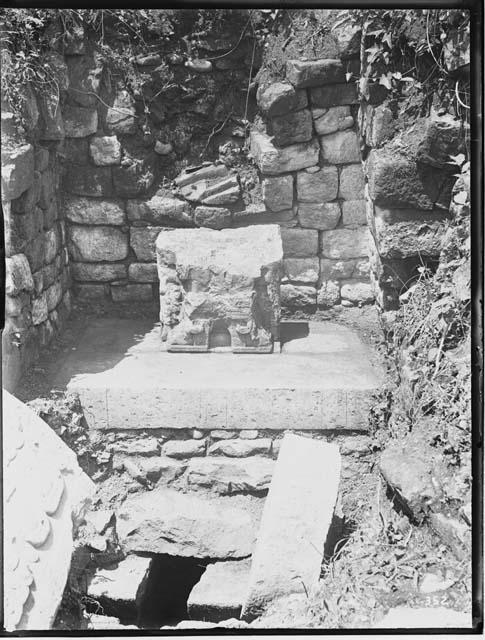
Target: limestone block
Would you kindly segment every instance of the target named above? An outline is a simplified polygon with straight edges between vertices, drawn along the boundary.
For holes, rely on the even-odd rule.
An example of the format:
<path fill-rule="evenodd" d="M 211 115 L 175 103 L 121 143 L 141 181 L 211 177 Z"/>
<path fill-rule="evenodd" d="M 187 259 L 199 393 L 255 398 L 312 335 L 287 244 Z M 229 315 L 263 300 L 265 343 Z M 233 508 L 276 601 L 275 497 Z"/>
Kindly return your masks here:
<path fill-rule="evenodd" d="M 344 226 L 349 227 L 355 227 L 367 224 L 366 203 L 362 198 L 358 200 L 349 200 L 342 202 L 342 221 Z"/>
<path fill-rule="evenodd" d="M 340 282 L 341 286 L 340 295 L 343 300 L 347 300 L 355 304 L 364 303 L 369 303 L 374 301 L 374 295 L 370 283 L 356 280 L 343 280 Z"/>
<path fill-rule="evenodd" d="M 192 221 L 190 205 L 186 202 L 182 200 L 156 194 L 148 200 L 128 200 L 127 205 L 127 211 L 128 219 L 132 222 L 142 221 L 150 223 L 162 225 L 169 224 L 176 222 L 178 226 L 184 226 L 191 225 Z"/>
<path fill-rule="evenodd" d="M 232 216 L 232 226 L 237 228 L 251 225 L 268 224 L 278 224 L 282 227 L 292 227 L 296 225 L 296 207 L 289 209 L 276 212 L 273 212 L 265 208 L 264 204 L 253 204 L 247 205 L 244 210 L 237 211 L 233 211 Z"/>
<path fill-rule="evenodd" d="M 159 454 L 159 444 L 157 438 L 148 436 L 143 438 L 133 438 L 116 441 L 111 447 L 112 451 L 118 453 L 124 453 L 132 455 L 143 456 L 145 455 L 150 456 Z"/>
<path fill-rule="evenodd" d="M 445 218 L 441 215 L 435 215 L 428 213 L 427 217 L 414 216 L 410 219 L 405 213 L 399 221 L 398 215 L 394 215 L 395 222 L 391 223 L 379 215 L 375 217 L 375 238 L 379 250 L 379 254 L 382 258 L 401 259 L 419 255 L 426 256 L 439 256 L 441 245 L 445 230 Z"/>
<path fill-rule="evenodd" d="M 43 94 L 39 96 L 38 102 L 42 119 L 42 125 L 40 135 L 40 140 L 63 140 L 65 135 L 64 123 L 59 102 L 59 95 L 53 93 L 51 94 Z"/>
<path fill-rule="evenodd" d="M 254 158 L 256 163 L 263 174 L 274 175 L 295 171 L 318 164 L 319 154 L 319 148 L 317 140 L 313 140 L 309 142 L 293 144 L 283 148 L 279 148 L 275 147 L 269 136 L 257 131 L 252 131 L 250 137 L 251 153 Z"/>
<path fill-rule="evenodd" d="M 70 237 L 69 250 L 71 258 L 76 261 L 87 262 L 98 262 L 105 261 L 112 262 L 125 259 L 128 254 L 128 238 L 126 233 L 114 227 L 104 226 L 82 226 L 72 225 L 70 229 Z"/>
<path fill-rule="evenodd" d="M 304 229 L 289 229 L 281 228 L 281 234 L 283 245 L 283 252 L 285 257 L 307 257 L 316 256 L 318 251 L 318 232 L 314 230 Z"/>
<path fill-rule="evenodd" d="M 248 430 L 244 430 L 240 431 L 239 436 L 242 439 L 248 439 L 252 440 L 257 438 L 259 434 L 259 430 L 249 429 Z"/>
<path fill-rule="evenodd" d="M 82 138 L 97 132 L 98 122 L 97 110 L 92 109 L 67 105 L 63 111 L 65 133 L 66 137 Z"/>
<path fill-rule="evenodd" d="M 338 172 L 336 167 L 332 166 L 324 166 L 315 172 L 303 171 L 297 173 L 297 196 L 299 202 L 309 202 L 320 203 L 333 200 L 337 197 L 338 185 Z"/>
<path fill-rule="evenodd" d="M 7 631 L 51 630 L 62 598 L 70 567 L 73 548 L 73 528 L 78 525 L 94 492 L 94 485 L 79 467 L 76 456 L 44 421 L 29 408 L 4 390 L 3 395 L 3 419 L 10 427 L 3 432 L 4 558 L 3 574 L 4 584 L 4 624 Z"/>
<path fill-rule="evenodd" d="M 304 110 L 291 112 L 287 114 L 276 116 L 270 119 L 268 126 L 268 133 L 273 136 L 273 140 L 274 144 L 281 147 L 296 143 L 301 143 L 309 141 L 312 137 L 312 120 L 310 111 L 307 109 L 302 109 Z"/>
<path fill-rule="evenodd" d="M 318 60 L 288 60 L 286 66 L 286 79 L 297 88 L 305 88 L 331 84 L 345 81 L 345 70 L 340 60 L 334 59 L 322 59 Z"/>
<path fill-rule="evenodd" d="M 113 166 L 112 172 L 113 176 L 113 187 L 116 194 L 122 197 L 131 198 L 135 198 L 141 196 L 150 188 L 154 181 L 155 177 L 155 165 L 152 157 L 146 157 L 141 159 L 132 159 L 125 162 L 124 160 L 120 166 Z"/>
<path fill-rule="evenodd" d="M 153 292 L 150 284 L 111 284 L 111 293 L 113 301 L 117 302 L 132 301 L 148 301 L 153 299 Z"/>
<path fill-rule="evenodd" d="M 323 108 L 327 108 L 344 105 L 358 104 L 358 95 L 356 83 L 342 83 L 313 88 L 310 90 L 310 99 L 312 107 Z"/>
<path fill-rule="evenodd" d="M 108 110 L 106 117 L 106 128 L 110 133 L 121 134 L 131 134 L 135 133 L 137 128 L 135 102 L 127 90 L 122 90 L 117 93 L 112 106 Z"/>
<path fill-rule="evenodd" d="M 222 229 L 231 226 L 232 217 L 230 210 L 224 207 L 199 206 L 195 208 L 194 215 L 194 221 L 197 226 L 215 229 Z"/>
<path fill-rule="evenodd" d="M 131 263 L 128 268 L 128 276 L 130 280 L 138 282 L 157 282 L 158 280 L 157 266 L 156 263 L 146 264 L 148 263 Z"/>
<path fill-rule="evenodd" d="M 211 439 L 215 440 L 220 439 L 227 439 L 234 438 L 238 436 L 238 432 L 236 431 L 231 431 L 223 429 L 215 429 L 210 431 L 210 433 Z"/>
<path fill-rule="evenodd" d="M 368 248 L 367 250 L 368 240 L 367 231 L 363 226 L 356 229 L 336 229 L 323 232 L 321 236 L 321 245 L 322 257 L 339 260 L 344 259 L 363 257 L 367 256 Z"/>
<path fill-rule="evenodd" d="M 187 601 L 187 608 L 190 618 L 194 620 L 206 620 L 217 622 L 231 618 L 239 618 L 246 593 L 250 567 L 250 560 L 219 562 L 209 565 L 199 581 L 191 591 Z"/>
<path fill-rule="evenodd" d="M 324 258 L 320 258 L 320 267 L 322 280 L 333 280 L 348 279 L 352 277 L 354 272 L 355 266 L 357 261 L 352 259 L 348 260 L 333 260 Z"/>
<path fill-rule="evenodd" d="M 240 493 L 254 493 L 258 494 L 268 489 L 271 480 L 274 463 L 271 459 L 257 456 L 242 460 L 236 459 L 229 459 L 225 457 L 212 456 L 208 458 L 195 458 L 189 461 L 187 472 L 187 481 L 189 485 L 208 488 L 222 495 L 232 495 Z"/>
<path fill-rule="evenodd" d="M 231 505 L 232 498 L 204 498 L 194 494 L 183 494 L 178 491 L 164 488 L 156 488 L 152 491 L 138 494 L 127 498 L 117 511 L 117 531 L 121 546 L 128 552 L 164 553 L 176 556 L 198 558 L 234 559 L 247 557 L 251 554 L 254 541 L 254 528 L 249 513 L 241 507 Z"/>
<path fill-rule="evenodd" d="M 316 288 L 312 286 L 302 285 L 297 285 L 285 283 L 281 285 L 281 304 L 286 307 L 302 307 L 315 306 L 316 302 Z"/>
<path fill-rule="evenodd" d="M 263 199 L 266 207 L 272 211 L 279 211 L 291 209 L 293 202 L 293 186 L 294 180 L 292 175 L 283 175 L 281 176 L 270 176 L 263 178 L 262 183 Z"/>
<path fill-rule="evenodd" d="M 163 227 L 155 226 L 150 226 L 141 228 L 132 227 L 130 230 L 130 245 L 139 261 L 150 262 L 155 262 L 156 260 L 155 243 L 158 236 L 163 229 Z"/>
<path fill-rule="evenodd" d="M 395 129 L 395 121 L 391 110 L 386 106 L 381 104 L 376 106 L 367 105 L 366 109 L 365 132 L 365 136 L 367 144 L 372 147 L 379 147 L 388 139 L 392 137 Z"/>
<path fill-rule="evenodd" d="M 364 176 L 362 166 L 359 162 L 359 164 L 353 164 L 342 167 L 340 173 L 339 193 L 337 197 L 347 200 L 357 200 L 362 198 L 364 193 Z"/>
<path fill-rule="evenodd" d="M 170 457 L 183 459 L 195 456 L 204 456 L 206 452 L 206 445 L 205 440 L 195 439 L 191 440 L 172 440 L 164 443 L 162 447 L 162 454 Z"/>
<path fill-rule="evenodd" d="M 261 614 L 274 599 L 290 594 L 307 592 L 316 586 L 320 576 L 323 548 L 331 523 L 337 497 L 340 475 L 340 454 L 336 445 L 289 434 L 285 434 L 274 471 L 271 485 L 265 503 L 255 549 L 252 556 L 248 590 L 241 615 L 242 619 L 252 619 Z"/>
<path fill-rule="evenodd" d="M 121 159 L 121 145 L 116 136 L 97 136 L 91 139 L 89 147 L 90 154 L 94 164 L 100 166 L 115 165 L 120 163 Z"/>
<path fill-rule="evenodd" d="M 74 280 L 84 282 L 94 281 L 97 282 L 107 282 L 115 280 L 121 280 L 127 278 L 127 272 L 126 265 L 122 264 L 97 264 L 76 262 L 71 265 L 71 272 Z"/>
<path fill-rule="evenodd" d="M 337 304 L 340 300 L 340 285 L 338 281 L 334 280 L 324 280 L 321 286 L 318 291 L 317 296 L 317 303 L 319 307 L 324 308 L 329 308 Z"/>
<path fill-rule="evenodd" d="M 53 310 L 57 307 L 60 302 L 62 298 L 63 292 L 61 283 L 58 281 L 55 282 L 49 287 L 45 291 L 48 310 L 49 312 Z"/>
<path fill-rule="evenodd" d="M 319 138 L 322 149 L 323 161 L 334 164 L 340 164 L 358 162 L 360 161 L 360 150 L 357 135 L 355 131 L 346 130 L 323 136 Z"/>
<path fill-rule="evenodd" d="M 87 55 L 66 56 L 66 60 L 68 69 L 69 81 L 68 95 L 71 102 L 84 107 L 96 107 L 98 103 L 97 95 L 99 95 L 103 70 L 103 64 L 101 55 L 96 51 Z"/>
<path fill-rule="evenodd" d="M 269 117 L 272 117 L 285 114 L 291 111 L 296 111 L 305 108 L 308 102 L 305 90 L 296 90 L 291 84 L 283 82 L 276 82 L 264 87 L 259 87 L 257 93 L 257 101 L 259 109 Z"/>
<path fill-rule="evenodd" d="M 125 222 L 125 214 L 122 200 L 108 200 L 99 198 L 93 199 L 85 197 L 67 196 L 64 199 L 64 212 L 67 219 L 74 223 L 90 225 L 123 225 Z"/>
<path fill-rule="evenodd" d="M 209 455 L 224 455 L 237 458 L 243 457 L 270 452 L 272 443 L 271 439 L 263 438 L 255 440 L 233 439 L 221 440 L 211 445 L 208 450 Z"/>
<path fill-rule="evenodd" d="M 326 202 L 319 204 L 314 202 L 312 203 L 300 203 L 298 207 L 298 218 L 302 227 L 321 230 L 326 230 L 335 228 L 339 221 L 341 214 L 340 207 L 338 202 Z"/>
<path fill-rule="evenodd" d="M 354 123 L 353 119 L 350 113 L 350 106 L 346 105 L 326 109 L 324 110 L 316 109 L 312 110 L 314 121 L 315 130 L 318 135 L 326 135 L 341 130 L 347 129 L 352 127 Z"/>
<path fill-rule="evenodd" d="M 32 321 L 33 325 L 37 325 L 47 320 L 48 316 L 48 311 L 46 294 L 44 291 L 40 296 L 32 300 L 32 307 L 31 311 L 32 317 Z"/>
<path fill-rule="evenodd" d="M 319 260 L 316 256 L 311 258 L 284 258 L 284 271 L 285 275 L 289 280 L 312 284 L 317 283 L 319 276 Z"/>
<path fill-rule="evenodd" d="M 74 165 L 68 167 L 64 182 L 64 187 L 67 192 L 81 196 L 102 197 L 110 197 L 113 192 L 111 167 L 97 167 Z"/>
<path fill-rule="evenodd" d="M 23 291 L 34 291 L 34 283 L 30 266 L 26 256 L 23 254 L 17 254 L 13 256 L 5 259 L 5 265 L 6 269 L 5 276 L 5 291 L 7 295 L 14 296 L 18 295 Z"/>
<path fill-rule="evenodd" d="M 2 151 L 1 184 L 1 192 L 2 202 L 14 200 L 33 185 L 34 177 L 34 152 L 32 144 L 25 144 L 17 147 L 10 151 Z"/>

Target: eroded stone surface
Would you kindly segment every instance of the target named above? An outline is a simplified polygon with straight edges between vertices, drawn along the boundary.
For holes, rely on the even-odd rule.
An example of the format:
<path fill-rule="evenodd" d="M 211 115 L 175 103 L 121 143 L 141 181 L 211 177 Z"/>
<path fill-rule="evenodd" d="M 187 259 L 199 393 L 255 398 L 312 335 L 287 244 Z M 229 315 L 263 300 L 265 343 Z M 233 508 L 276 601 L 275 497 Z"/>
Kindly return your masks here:
<path fill-rule="evenodd" d="M 339 185 L 338 173 L 336 166 L 324 166 L 319 170 L 311 173 L 304 171 L 297 173 L 297 190 L 299 202 L 309 202 L 320 203 L 336 199 Z"/>
<path fill-rule="evenodd" d="M 103 226 L 94 226 L 90 227 L 73 225 L 70 231 L 70 253 L 74 260 L 89 262 L 114 261 L 121 260 L 127 257 L 128 253 L 128 239 L 127 235 L 115 227 Z"/>
<path fill-rule="evenodd" d="M 297 88 L 304 88 L 336 83 L 345 81 L 345 70 L 340 60 L 334 59 L 321 59 L 319 60 L 288 60 L 286 67 L 286 78 Z"/>
<path fill-rule="evenodd" d="M 256 457 L 243 460 L 232 459 L 222 456 L 212 456 L 208 458 L 195 458 L 189 462 L 187 474 L 187 483 L 192 486 L 209 488 L 222 495 L 229 495 L 239 493 L 259 493 L 268 489 L 271 480 L 274 464 L 273 460 L 261 457 Z"/>
<path fill-rule="evenodd" d="M 78 224 L 89 224 L 100 225 L 104 224 L 111 225 L 123 225 L 125 218 L 124 207 L 122 201 L 118 200 L 92 199 L 94 198 L 79 197 L 71 196 L 64 199 L 64 209 L 67 219 Z"/>
<path fill-rule="evenodd" d="M 283 148 L 278 148 L 273 145 L 271 138 L 267 135 L 257 131 L 253 131 L 250 136 L 251 146 L 251 152 L 259 168 L 263 174 L 274 175 L 295 171 L 318 164 L 319 152 L 318 142 L 314 140 L 307 142 L 292 144 Z"/>

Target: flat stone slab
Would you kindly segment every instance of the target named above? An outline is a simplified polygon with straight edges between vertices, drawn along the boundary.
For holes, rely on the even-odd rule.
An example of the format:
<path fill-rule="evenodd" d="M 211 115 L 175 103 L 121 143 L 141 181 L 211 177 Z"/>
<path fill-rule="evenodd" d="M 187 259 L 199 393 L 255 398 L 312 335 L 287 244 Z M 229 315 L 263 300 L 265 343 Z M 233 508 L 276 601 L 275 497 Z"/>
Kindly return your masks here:
<path fill-rule="evenodd" d="M 191 619 L 218 622 L 230 618 L 239 618 L 243 603 L 246 596 L 251 562 L 248 560 L 220 562 L 209 565 L 199 581 L 192 590 L 187 601 L 188 613 Z"/>
<path fill-rule="evenodd" d="M 259 616 L 274 599 L 294 593 L 308 593 L 317 583 L 320 575 L 324 545 L 332 519 L 338 491 L 341 461 L 338 446 L 287 433 L 283 439 L 268 495 L 266 499 L 251 565 L 248 591 L 241 617 L 249 620 Z"/>
<path fill-rule="evenodd" d="M 63 361 L 54 385 L 78 393 L 90 428 L 101 429 L 243 429 L 302 430 L 367 429 L 367 418 L 373 392 L 380 387 L 381 373 L 371 363 L 371 352 L 353 330 L 330 322 L 309 323 L 309 335 L 286 342 L 281 352 L 270 354 L 188 353 L 166 353 L 159 337 L 159 326 L 147 320 L 101 319 L 94 321 L 78 338 L 76 349 Z"/>

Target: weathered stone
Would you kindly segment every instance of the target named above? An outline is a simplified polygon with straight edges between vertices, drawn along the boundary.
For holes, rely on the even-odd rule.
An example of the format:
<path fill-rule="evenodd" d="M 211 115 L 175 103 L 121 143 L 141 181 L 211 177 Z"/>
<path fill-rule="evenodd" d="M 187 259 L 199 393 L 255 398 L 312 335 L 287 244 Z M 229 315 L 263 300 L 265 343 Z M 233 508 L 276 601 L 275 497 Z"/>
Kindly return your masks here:
<path fill-rule="evenodd" d="M 260 493 L 267 490 L 271 481 L 274 461 L 270 459 L 261 457 L 252 457 L 243 461 L 214 456 L 207 458 L 194 458 L 188 463 L 187 482 L 191 485 L 209 488 L 222 495 L 228 495 L 240 493 Z"/>
<path fill-rule="evenodd" d="M 289 229 L 281 228 L 281 234 L 283 245 L 283 252 L 285 257 L 307 257 L 316 256 L 318 251 L 318 232 L 314 230 L 302 229 Z"/>
<path fill-rule="evenodd" d="M 37 325 L 47 320 L 48 316 L 47 299 L 44 291 L 40 296 L 32 300 L 32 307 L 31 311 L 32 317 L 32 321 L 33 325 Z"/>
<path fill-rule="evenodd" d="M 334 280 L 324 280 L 322 284 L 317 293 L 317 303 L 319 307 L 325 308 L 329 308 L 337 304 L 340 300 L 340 286 L 338 281 Z"/>
<path fill-rule="evenodd" d="M 230 172 L 224 164 L 219 165 L 210 165 L 202 168 L 196 171 L 184 172 L 175 179 L 175 184 L 180 188 L 192 184 L 201 180 L 208 180 L 227 177 Z"/>
<path fill-rule="evenodd" d="M 339 283 L 341 284 L 340 295 L 343 300 L 348 300 L 355 304 L 373 302 L 375 297 L 370 283 L 356 280 L 343 280 Z"/>
<path fill-rule="evenodd" d="M 286 64 L 286 79 L 297 88 L 305 88 L 331 84 L 345 81 L 345 70 L 340 60 L 334 59 L 322 59 L 318 60 L 289 60 Z"/>
<path fill-rule="evenodd" d="M 271 449 L 271 439 L 262 438 L 257 440 L 231 439 L 218 441 L 209 447 L 208 452 L 211 455 L 225 455 L 231 457 L 246 457 L 252 455 L 264 453 L 269 453 Z"/>
<path fill-rule="evenodd" d="M 10 151 L 2 151 L 2 158 L 1 181 L 1 191 L 2 201 L 9 201 L 14 200 L 31 187 L 34 181 L 34 150 L 32 144 L 26 144 L 16 147 Z"/>
<path fill-rule="evenodd" d="M 324 231 L 321 236 L 321 249 L 323 257 L 340 260 L 367 256 L 368 248 L 368 241 L 367 230 L 362 227 L 355 229 L 339 229 Z"/>
<path fill-rule="evenodd" d="M 320 114 L 314 109 L 312 113 L 314 120 L 314 124 L 317 135 L 326 135 L 341 130 L 347 129 L 352 127 L 354 122 L 352 117 L 350 114 L 350 106 L 340 106 L 326 109 L 324 113 Z"/>
<path fill-rule="evenodd" d="M 121 200 L 114 200 L 94 199 L 83 197 L 67 196 L 64 200 L 64 210 L 66 218 L 71 221 L 79 224 L 100 225 L 123 225 L 125 221 L 125 214 L 123 204 Z"/>
<path fill-rule="evenodd" d="M 445 217 L 441 214 L 412 210 L 393 210 L 385 209 L 375 206 L 376 215 L 374 221 L 375 238 L 379 248 L 379 254 L 385 258 L 406 258 L 417 255 L 430 256 L 436 256 L 440 254 L 441 244 L 445 229 Z"/>
<path fill-rule="evenodd" d="M 158 224 L 169 224 L 174 221 L 182 225 L 188 225 L 192 224 L 190 205 L 184 201 L 174 198 L 159 195 L 155 195 L 147 200 L 128 200 L 127 205 L 127 211 L 128 219 L 133 222 L 141 221 Z"/>
<path fill-rule="evenodd" d="M 209 565 L 199 581 L 192 590 L 187 601 L 187 608 L 190 618 L 197 620 L 208 620 L 218 622 L 232 617 L 239 618 L 242 606 L 246 593 L 250 567 L 250 560 L 240 560 L 242 561 L 219 562 Z"/>
<path fill-rule="evenodd" d="M 183 494 L 174 490 L 157 488 L 152 491 L 143 493 L 127 498 L 117 512 L 117 531 L 121 545 L 127 551 L 166 554 L 184 557 L 201 558 L 234 559 L 248 557 L 251 553 L 254 540 L 254 528 L 249 514 L 241 508 L 229 506 L 227 499 L 207 499 L 191 494 Z"/>
<path fill-rule="evenodd" d="M 45 148 L 37 146 L 34 152 L 34 160 L 35 170 L 41 172 L 45 171 L 47 169 L 49 161 L 49 150 Z"/>
<path fill-rule="evenodd" d="M 172 440 L 165 443 L 162 447 L 162 454 L 170 457 L 183 459 L 195 456 L 204 456 L 206 452 L 206 445 L 205 440 L 196 439 L 192 440 Z"/>
<path fill-rule="evenodd" d="M 197 226 L 206 227 L 214 229 L 222 229 L 230 226 L 232 218 L 231 213 L 228 209 L 221 207 L 197 206 L 194 212 L 194 221 Z"/>
<path fill-rule="evenodd" d="M 339 203 L 335 202 L 326 202 L 319 204 L 314 202 L 312 203 L 300 203 L 298 207 L 298 218 L 302 227 L 321 230 L 326 230 L 335 228 L 339 221 L 341 214 Z"/>
<path fill-rule="evenodd" d="M 137 128 L 136 121 L 136 113 L 135 104 L 133 99 L 127 90 L 122 90 L 117 93 L 112 106 L 108 110 L 106 117 L 106 127 L 109 132 L 119 134 L 131 134 L 135 133 Z"/>
<path fill-rule="evenodd" d="M 455 518 L 447 516 L 443 513 L 432 513 L 430 516 L 430 523 L 431 527 L 439 537 L 453 552 L 458 559 L 463 561 L 470 558 L 472 541 L 471 536 L 471 532 L 468 526 Z"/>
<path fill-rule="evenodd" d="M 316 256 L 312 258 L 284 258 L 284 273 L 289 280 L 313 284 L 317 282 L 319 277 L 319 260 Z"/>
<path fill-rule="evenodd" d="M 113 187 L 116 194 L 122 197 L 135 198 L 144 194 L 150 187 L 153 183 L 155 178 L 155 168 L 153 158 L 147 157 L 143 159 L 131 160 L 124 162 L 119 166 L 113 166 L 112 172 L 113 176 Z"/>
<path fill-rule="evenodd" d="M 133 438 L 121 440 L 114 443 L 111 447 L 112 451 L 118 453 L 124 453 L 132 455 L 143 456 L 145 455 L 150 456 L 159 455 L 159 443 L 156 437 L 145 436 L 147 437 L 133 439 Z"/>
<path fill-rule="evenodd" d="M 72 102 L 83 107 L 97 107 L 103 70 L 102 56 L 98 52 L 94 52 L 88 55 L 78 56 L 68 56 L 66 59 L 68 68 L 69 80 L 68 96 Z"/>
<path fill-rule="evenodd" d="M 34 291 L 34 283 L 31 271 L 27 257 L 23 254 L 17 254 L 4 260 L 6 269 L 5 274 L 5 292 L 10 296 L 18 295 L 23 291 Z"/>
<path fill-rule="evenodd" d="M 116 136 L 97 136 L 91 139 L 89 148 L 91 157 L 95 165 L 101 166 L 114 165 L 119 164 L 121 160 L 121 145 Z"/>
<path fill-rule="evenodd" d="M 271 176 L 263 178 L 262 184 L 263 198 L 266 207 L 272 211 L 279 211 L 291 209 L 293 202 L 293 188 L 294 180 L 292 175 L 284 175 L 282 176 Z"/>
<path fill-rule="evenodd" d="M 296 90 L 290 83 L 277 82 L 265 87 L 259 87 L 257 93 L 257 98 L 258 106 L 268 117 L 272 117 L 285 114 L 291 111 L 295 111 L 305 108 L 308 102 L 305 90 Z"/>
<path fill-rule="evenodd" d="M 215 429 L 210 431 L 210 433 L 211 439 L 215 440 L 220 439 L 227 439 L 234 438 L 238 436 L 238 432 L 237 431 L 233 431 L 222 429 Z"/>
<path fill-rule="evenodd" d="M 338 172 L 336 167 L 332 166 L 326 166 L 315 172 L 302 171 L 297 174 L 297 196 L 299 202 L 307 202 L 320 203 L 333 200 L 337 197 L 338 185 Z"/>
<path fill-rule="evenodd" d="M 349 227 L 355 227 L 367 224 L 366 208 L 366 204 L 365 200 L 360 199 L 358 200 L 349 200 L 342 202 L 342 221 L 344 226 Z"/>
<path fill-rule="evenodd" d="M 87 282 L 93 281 L 106 282 L 123 279 L 127 277 L 127 272 L 126 265 L 120 264 L 95 264 L 75 262 L 71 266 L 71 272 L 75 280 Z"/>
<path fill-rule="evenodd" d="M 346 130 L 323 136 L 319 138 L 322 149 L 323 161 L 334 164 L 339 164 L 359 162 L 360 158 L 360 150 L 357 135 L 355 131 Z"/>
<path fill-rule="evenodd" d="M 96 197 L 108 197 L 112 195 L 112 176 L 110 167 L 95 167 L 87 166 L 73 165 L 68 168 L 66 176 L 64 179 L 64 186 L 67 191 L 76 195 Z"/>
<path fill-rule="evenodd" d="M 67 105 L 64 109 L 63 113 L 65 133 L 66 137 L 81 138 L 89 136 L 97 131 L 98 123 L 97 111 L 95 109 L 91 109 Z"/>
<path fill-rule="evenodd" d="M 283 283 L 281 286 L 280 296 L 281 294 L 281 304 L 286 307 L 308 307 L 315 306 L 316 302 L 316 288 L 311 286 L 303 285 L 298 285 Z"/>
<path fill-rule="evenodd" d="M 264 204 L 253 204 L 247 205 L 245 209 L 232 212 L 232 226 L 237 228 L 251 225 L 268 224 L 278 224 L 282 227 L 292 227 L 296 225 L 296 207 L 294 208 L 277 212 L 273 212 L 265 208 Z"/>
<path fill-rule="evenodd" d="M 47 265 L 54 260 L 59 248 L 59 238 L 57 233 L 55 229 L 51 229 L 46 231 L 44 235 L 44 253 L 45 251 L 44 260 Z"/>
<path fill-rule="evenodd" d="M 388 139 L 392 137 L 395 129 L 395 122 L 393 114 L 389 107 L 382 105 L 374 106 L 367 104 L 365 108 L 365 113 L 363 130 L 365 134 L 366 143 L 371 147 L 379 147 Z"/>
<path fill-rule="evenodd" d="M 323 548 L 332 519 L 337 496 L 340 476 L 340 454 L 337 446 L 287 433 L 283 439 L 268 495 L 266 499 L 255 549 L 252 558 L 248 589 L 241 617 L 245 619 L 251 619 L 261 614 L 272 600 L 288 594 L 307 592 L 316 586 L 320 576 Z"/>
<path fill-rule="evenodd" d="M 248 430 L 244 430 L 240 431 L 239 436 L 242 439 L 248 439 L 252 440 L 257 438 L 259 434 L 259 430 L 250 429 L 246 429 Z"/>
<path fill-rule="evenodd" d="M 95 226 L 91 227 L 72 225 L 70 229 L 70 238 L 69 249 L 72 260 L 88 262 L 115 261 L 126 259 L 128 253 L 128 239 L 127 234 L 116 228 L 105 226 Z"/>
<path fill-rule="evenodd" d="M 139 300 L 140 301 L 148 301 L 153 299 L 153 291 L 150 284 L 111 284 L 111 293 L 113 301 L 118 302 Z"/>
<path fill-rule="evenodd" d="M 328 108 L 343 105 L 349 105 L 358 103 L 358 95 L 357 88 L 355 83 L 337 84 L 320 87 L 312 88 L 310 94 L 312 107 L 323 108 Z"/>
<path fill-rule="evenodd" d="M 339 192 L 337 197 L 347 200 L 353 200 L 362 199 L 364 192 L 364 176 L 362 166 L 359 162 L 359 164 L 352 164 L 341 168 L 340 175 Z"/>
<path fill-rule="evenodd" d="M 163 227 L 154 227 L 153 226 L 140 228 L 134 227 L 130 228 L 130 245 L 139 261 L 150 262 L 156 262 L 155 242 Z"/>
<path fill-rule="evenodd" d="M 470 30 L 458 28 L 447 33 L 447 37 L 443 44 L 443 54 L 445 66 L 450 73 L 462 72 L 468 68 L 470 63 Z"/>
<path fill-rule="evenodd" d="M 62 286 L 60 282 L 54 282 L 51 286 L 47 288 L 45 292 L 46 296 L 48 310 L 49 312 L 55 309 L 61 301 L 63 293 Z"/>
<path fill-rule="evenodd" d="M 206 197 L 202 198 L 202 203 L 206 205 L 220 206 L 224 205 L 233 204 L 239 200 L 240 194 L 240 190 L 239 185 L 232 187 L 229 189 L 210 195 Z"/>
<path fill-rule="evenodd" d="M 352 278 L 354 271 L 357 260 L 333 260 L 322 258 L 320 261 L 321 276 L 323 280 L 335 280 Z"/>
<path fill-rule="evenodd" d="M 107 289 L 105 285 L 101 284 L 76 284 L 75 291 L 76 297 L 87 300 L 95 299 L 104 299 L 107 295 Z"/>
<path fill-rule="evenodd" d="M 360 54 L 361 40 L 361 26 L 350 21 L 340 21 L 331 27 L 331 34 L 336 39 L 338 46 L 339 58 L 344 59 L 356 57 Z"/>
<path fill-rule="evenodd" d="M 270 120 L 268 128 L 268 133 L 273 136 L 273 142 L 278 146 L 285 146 L 296 143 L 301 143 L 309 141 L 312 137 L 312 120 L 310 111 L 307 109 L 302 109 L 304 110 L 291 112 L 283 115 L 275 116 Z"/>
<path fill-rule="evenodd" d="M 257 131 L 252 131 L 250 136 L 251 146 L 251 153 L 254 158 L 256 163 L 263 174 L 274 175 L 298 170 L 318 164 L 319 152 L 319 147 L 316 139 L 306 143 L 298 143 L 282 148 L 278 148 L 274 146 L 269 136 Z"/>
<path fill-rule="evenodd" d="M 415 124 L 415 130 L 422 131 L 421 140 L 417 148 L 416 161 L 440 168 L 449 168 L 450 155 L 456 155 L 465 151 L 466 130 L 462 121 L 458 119 L 454 119 L 450 114 L 439 116 L 434 112 L 431 117 L 426 119 L 420 128 Z"/>
<path fill-rule="evenodd" d="M 128 268 L 128 275 L 129 279 L 138 282 L 158 282 L 158 276 L 157 267 L 156 263 L 149 264 L 145 263 L 131 263 Z"/>
<path fill-rule="evenodd" d="M 65 137 L 64 123 L 59 102 L 59 97 L 57 93 L 45 94 L 41 94 L 38 98 L 38 102 L 42 119 L 42 125 L 40 133 L 40 140 L 61 140 Z"/>
<path fill-rule="evenodd" d="M 355 261 L 355 266 L 352 275 L 353 278 L 359 278 L 368 279 L 370 270 L 370 263 L 368 259 L 360 260 Z"/>

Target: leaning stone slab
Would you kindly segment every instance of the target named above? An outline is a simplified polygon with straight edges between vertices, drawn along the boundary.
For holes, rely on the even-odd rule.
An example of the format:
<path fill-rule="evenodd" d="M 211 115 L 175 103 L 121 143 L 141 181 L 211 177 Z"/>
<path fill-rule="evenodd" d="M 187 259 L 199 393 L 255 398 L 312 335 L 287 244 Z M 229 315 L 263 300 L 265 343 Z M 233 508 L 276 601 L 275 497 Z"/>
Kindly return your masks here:
<path fill-rule="evenodd" d="M 268 135 L 257 131 L 252 131 L 250 137 L 251 155 L 252 153 L 256 163 L 263 174 L 274 175 L 295 171 L 312 166 L 317 165 L 319 158 L 319 146 L 316 139 L 302 143 L 293 144 L 283 148 L 276 148 Z"/>
<path fill-rule="evenodd" d="M 248 591 L 241 615 L 242 619 L 252 619 L 259 616 L 274 599 L 294 593 L 305 593 L 315 586 L 320 576 L 323 548 L 331 522 L 336 501 L 340 475 L 340 454 L 337 446 L 286 433 L 283 439 L 263 513 L 251 566 Z"/>
<path fill-rule="evenodd" d="M 217 622 L 231 618 L 239 618 L 243 602 L 245 598 L 250 568 L 250 559 L 238 561 L 219 562 L 209 565 L 199 581 L 192 590 L 187 601 L 188 613 L 191 619 Z"/>
<path fill-rule="evenodd" d="M 298 89 L 336 83 L 345 81 L 345 70 L 340 60 L 334 59 L 323 59 L 319 60 L 310 60 L 306 61 L 298 60 L 289 60 L 286 65 L 286 79 Z"/>

